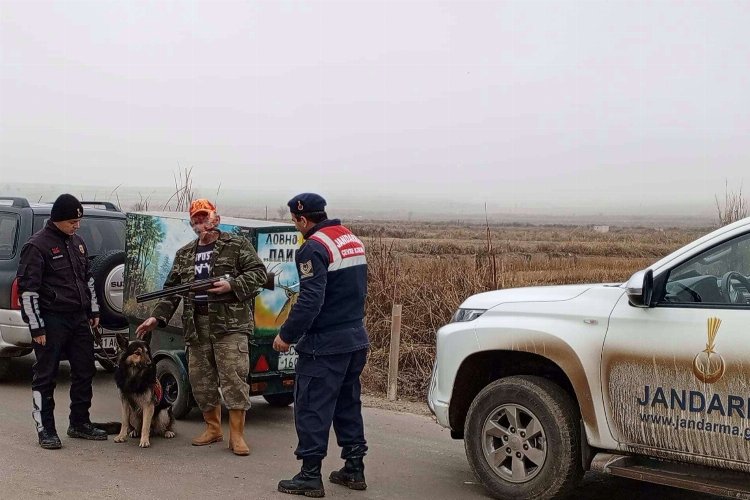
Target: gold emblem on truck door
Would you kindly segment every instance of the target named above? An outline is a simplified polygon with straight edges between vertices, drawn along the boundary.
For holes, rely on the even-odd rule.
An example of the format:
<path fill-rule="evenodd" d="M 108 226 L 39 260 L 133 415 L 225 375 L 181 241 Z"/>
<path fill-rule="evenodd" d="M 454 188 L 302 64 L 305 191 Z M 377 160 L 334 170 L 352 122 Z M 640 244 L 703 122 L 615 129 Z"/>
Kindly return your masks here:
<path fill-rule="evenodd" d="M 721 319 L 715 317 L 707 318 L 708 341 L 705 349 L 698 354 L 694 359 L 693 364 L 693 374 L 702 382 L 712 384 L 721 379 L 725 373 L 726 369 L 726 365 L 722 356 L 715 351 L 715 342 L 718 331 L 721 324 Z"/>

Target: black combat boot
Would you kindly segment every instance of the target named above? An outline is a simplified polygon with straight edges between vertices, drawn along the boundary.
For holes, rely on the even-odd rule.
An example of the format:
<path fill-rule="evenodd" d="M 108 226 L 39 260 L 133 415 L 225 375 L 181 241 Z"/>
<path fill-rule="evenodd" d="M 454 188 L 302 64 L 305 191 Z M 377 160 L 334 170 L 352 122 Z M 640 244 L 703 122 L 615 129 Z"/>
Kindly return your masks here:
<path fill-rule="evenodd" d="M 80 438 L 90 440 L 107 440 L 107 431 L 95 427 L 90 423 L 83 423 L 85 424 L 70 425 L 67 431 L 67 436 L 74 438 Z"/>
<path fill-rule="evenodd" d="M 303 459 L 303 464 L 300 472 L 290 480 L 283 480 L 278 483 L 278 491 L 285 493 L 299 495 L 316 498 L 321 498 L 325 496 L 321 473 L 321 460 L 307 459 Z"/>
<path fill-rule="evenodd" d="M 367 486 L 365 481 L 363 457 L 355 458 L 346 459 L 344 467 L 340 470 L 331 472 L 329 479 L 332 483 L 342 485 L 354 490 L 365 490 Z"/>
<path fill-rule="evenodd" d="M 62 448 L 61 442 L 56 430 L 54 428 L 49 430 L 42 427 L 42 431 L 38 431 L 39 446 L 45 449 L 58 449 Z"/>

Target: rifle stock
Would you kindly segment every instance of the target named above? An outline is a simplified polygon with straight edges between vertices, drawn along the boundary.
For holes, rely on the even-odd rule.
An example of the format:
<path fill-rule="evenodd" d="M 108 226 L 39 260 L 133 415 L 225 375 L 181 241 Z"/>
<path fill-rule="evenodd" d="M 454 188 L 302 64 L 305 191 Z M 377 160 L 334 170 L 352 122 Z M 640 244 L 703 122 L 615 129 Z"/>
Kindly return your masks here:
<path fill-rule="evenodd" d="M 136 298 L 136 302 L 139 303 L 173 295 L 179 295 L 193 292 L 206 290 L 212 288 L 215 283 L 221 280 L 226 280 L 230 279 L 230 275 L 226 275 L 190 282 L 179 285 L 137 295 Z"/>

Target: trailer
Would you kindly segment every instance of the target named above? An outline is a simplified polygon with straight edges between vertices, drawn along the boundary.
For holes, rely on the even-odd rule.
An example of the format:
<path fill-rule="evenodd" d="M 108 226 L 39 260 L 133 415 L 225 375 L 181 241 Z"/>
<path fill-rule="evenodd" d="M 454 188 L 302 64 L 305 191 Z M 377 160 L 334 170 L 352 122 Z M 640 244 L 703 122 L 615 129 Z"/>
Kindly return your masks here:
<path fill-rule="evenodd" d="M 261 289 L 251 304 L 255 325 L 254 332 L 249 338 L 250 373 L 248 379 L 250 394 L 262 396 L 273 406 L 287 406 L 293 402 L 294 378 L 297 356 L 293 346 L 288 353 L 278 353 L 271 348 L 273 341 L 299 294 L 299 279 L 295 262 L 295 255 L 303 240 L 301 234 L 290 224 L 242 218 L 222 217 L 219 229 L 245 237 L 249 240 L 268 270 L 275 275 L 273 290 Z M 151 314 L 155 302 L 136 303 L 136 295 L 161 289 L 169 273 L 177 250 L 196 238 L 186 213 L 170 212 L 134 212 L 127 214 L 123 309 L 128 321 L 130 338 L 134 340 L 136 327 Z M 191 392 L 186 350 L 182 330 L 182 302 L 166 327 L 154 329 L 151 340 L 152 356 L 156 363 L 157 376 L 163 387 L 163 396 L 172 406 L 176 418 L 184 418 L 195 404 Z"/>

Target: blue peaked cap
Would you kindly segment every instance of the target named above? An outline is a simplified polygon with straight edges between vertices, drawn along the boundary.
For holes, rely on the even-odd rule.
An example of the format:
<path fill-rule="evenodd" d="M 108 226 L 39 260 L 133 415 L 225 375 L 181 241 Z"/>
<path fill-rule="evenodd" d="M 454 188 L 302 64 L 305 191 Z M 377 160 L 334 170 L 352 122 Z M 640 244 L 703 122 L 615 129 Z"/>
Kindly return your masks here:
<path fill-rule="evenodd" d="M 325 199 L 320 195 L 313 193 L 302 193 L 292 198 L 287 204 L 290 208 L 290 212 L 297 215 L 314 212 L 320 212 L 325 211 L 326 203 Z"/>

